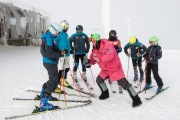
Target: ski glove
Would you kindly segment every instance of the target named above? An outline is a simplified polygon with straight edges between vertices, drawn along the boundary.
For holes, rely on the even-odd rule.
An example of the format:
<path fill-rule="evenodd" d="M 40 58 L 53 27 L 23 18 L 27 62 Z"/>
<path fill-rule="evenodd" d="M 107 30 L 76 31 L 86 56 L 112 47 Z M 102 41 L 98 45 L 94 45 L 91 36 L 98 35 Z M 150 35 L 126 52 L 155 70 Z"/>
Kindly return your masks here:
<path fill-rule="evenodd" d="M 136 54 L 138 58 L 142 56 L 140 53 L 138 53 Z"/>

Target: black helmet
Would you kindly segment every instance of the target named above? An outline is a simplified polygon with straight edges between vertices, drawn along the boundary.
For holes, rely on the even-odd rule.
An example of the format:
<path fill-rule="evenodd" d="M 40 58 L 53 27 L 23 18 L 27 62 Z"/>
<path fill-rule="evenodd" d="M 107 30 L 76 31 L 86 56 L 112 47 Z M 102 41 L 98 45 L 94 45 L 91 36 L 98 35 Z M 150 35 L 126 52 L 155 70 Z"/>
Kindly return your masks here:
<path fill-rule="evenodd" d="M 83 26 L 81 25 L 77 25 L 76 28 L 76 32 L 83 32 Z"/>
<path fill-rule="evenodd" d="M 117 38 L 116 34 L 117 34 L 115 30 L 111 30 L 109 33 L 109 40 L 112 41 L 116 40 Z"/>
<path fill-rule="evenodd" d="M 110 34 L 108 35 L 113 34 L 116 36 L 117 32 L 115 30 L 111 30 L 109 33 Z"/>

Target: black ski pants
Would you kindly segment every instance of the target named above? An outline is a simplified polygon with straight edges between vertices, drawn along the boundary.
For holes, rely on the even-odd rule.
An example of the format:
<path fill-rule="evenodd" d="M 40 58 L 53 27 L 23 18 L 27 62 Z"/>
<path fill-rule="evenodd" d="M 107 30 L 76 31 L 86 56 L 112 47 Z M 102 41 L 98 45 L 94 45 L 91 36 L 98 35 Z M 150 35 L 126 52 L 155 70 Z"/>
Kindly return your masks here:
<path fill-rule="evenodd" d="M 154 78 L 155 79 L 158 86 L 162 86 L 163 84 L 163 82 L 160 76 L 159 77 L 158 68 L 158 64 L 147 63 L 147 67 L 146 76 L 146 82 L 147 84 L 151 84 L 151 70 L 152 70 Z"/>
<path fill-rule="evenodd" d="M 46 86 L 45 91 L 51 94 L 53 91 L 54 93 L 55 88 L 56 89 L 59 82 L 59 81 L 58 77 L 59 79 L 58 74 L 58 69 L 57 64 L 51 64 L 44 62 L 43 61 L 43 65 L 46 69 L 48 73 L 49 77 L 49 79 L 46 83 L 47 87 Z"/>

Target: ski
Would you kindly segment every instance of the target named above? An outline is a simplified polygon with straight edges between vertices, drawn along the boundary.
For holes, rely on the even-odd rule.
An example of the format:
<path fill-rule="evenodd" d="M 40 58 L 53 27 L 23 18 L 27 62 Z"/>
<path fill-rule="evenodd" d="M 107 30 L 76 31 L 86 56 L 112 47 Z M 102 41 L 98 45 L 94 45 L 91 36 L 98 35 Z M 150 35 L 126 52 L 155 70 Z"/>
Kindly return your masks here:
<path fill-rule="evenodd" d="M 156 86 L 150 86 L 150 88 L 149 89 L 145 89 L 144 87 L 144 89 L 139 91 L 138 94 L 143 93 L 141 92 L 145 92 L 150 89 Z"/>
<path fill-rule="evenodd" d="M 74 108 L 81 107 L 89 105 L 92 101 L 88 101 L 90 102 L 87 102 L 83 104 L 75 105 L 67 107 L 59 108 L 61 107 L 56 106 L 56 108 L 52 110 L 43 111 L 39 111 L 39 107 L 35 106 L 36 107 L 33 111 L 32 113 L 23 114 L 21 115 L 17 115 L 6 117 L 5 116 L 5 120 L 7 120 L 19 118 L 30 116 L 41 114 L 49 112 L 53 112 L 61 110 L 65 110 Z"/>
<path fill-rule="evenodd" d="M 79 97 L 90 98 L 90 96 L 83 96 L 82 94 L 82 96 L 75 94 L 65 93 L 67 96 L 74 96 Z M 29 92 L 40 93 L 42 91 L 28 89 L 27 92 Z M 59 94 L 63 94 L 64 92 L 55 92 L 53 93 Z"/>
<path fill-rule="evenodd" d="M 169 86 L 164 88 L 159 92 L 157 92 L 153 95 L 150 97 L 144 99 L 148 100 L 151 100 L 157 96 L 161 93 L 169 88 Z"/>
<path fill-rule="evenodd" d="M 79 103 L 77 102 L 85 103 L 90 101 L 90 99 L 86 100 L 68 100 L 64 101 L 66 100 L 61 100 L 57 98 L 53 97 L 54 98 L 48 101 L 56 101 L 69 102 L 74 102 Z M 13 100 L 22 100 L 27 101 L 31 100 L 38 101 L 40 100 L 40 96 L 39 95 L 35 95 L 37 96 L 33 99 L 29 98 L 31 99 L 27 98 L 13 98 Z"/>

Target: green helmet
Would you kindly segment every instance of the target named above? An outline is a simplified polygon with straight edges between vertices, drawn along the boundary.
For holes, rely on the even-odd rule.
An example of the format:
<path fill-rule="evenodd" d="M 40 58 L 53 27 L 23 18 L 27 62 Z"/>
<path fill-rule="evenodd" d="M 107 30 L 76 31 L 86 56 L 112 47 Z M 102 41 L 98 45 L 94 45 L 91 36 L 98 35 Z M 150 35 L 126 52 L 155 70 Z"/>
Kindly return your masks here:
<path fill-rule="evenodd" d="M 157 45 L 158 43 L 158 38 L 156 36 L 152 36 L 149 40 L 149 42 L 154 42 L 154 45 Z"/>
<path fill-rule="evenodd" d="M 95 33 L 91 35 L 91 38 L 97 41 L 100 41 L 101 39 L 99 34 L 97 33 Z"/>

